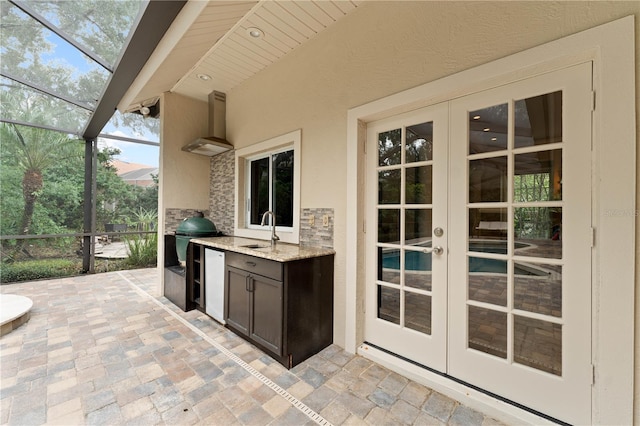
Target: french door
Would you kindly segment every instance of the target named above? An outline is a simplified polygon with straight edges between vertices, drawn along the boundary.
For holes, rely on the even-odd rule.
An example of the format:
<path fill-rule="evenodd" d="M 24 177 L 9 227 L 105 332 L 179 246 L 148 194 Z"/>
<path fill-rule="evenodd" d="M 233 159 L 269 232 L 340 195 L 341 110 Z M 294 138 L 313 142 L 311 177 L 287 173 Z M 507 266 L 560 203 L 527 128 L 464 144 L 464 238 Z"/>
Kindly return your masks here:
<path fill-rule="evenodd" d="M 373 123 L 368 128 L 366 204 L 371 215 L 367 222 L 367 299 L 365 338 L 370 343 L 555 418 L 572 423 L 589 423 L 591 418 L 591 253 L 592 247 L 591 210 L 591 63 L 585 63 Z"/>
<path fill-rule="evenodd" d="M 367 298 L 368 302 L 367 339 L 371 343 L 382 342 L 397 353 L 442 372 L 446 372 L 446 350 L 447 280 L 447 239 L 443 231 L 447 221 L 447 148 L 448 134 L 446 105 L 437 105 L 375 123 L 368 127 L 368 155 L 367 182 L 377 183 L 368 187 L 368 199 L 375 216 L 369 223 L 367 234 L 368 281 Z M 440 226 L 443 232 L 440 237 L 434 236 L 434 229 Z"/>

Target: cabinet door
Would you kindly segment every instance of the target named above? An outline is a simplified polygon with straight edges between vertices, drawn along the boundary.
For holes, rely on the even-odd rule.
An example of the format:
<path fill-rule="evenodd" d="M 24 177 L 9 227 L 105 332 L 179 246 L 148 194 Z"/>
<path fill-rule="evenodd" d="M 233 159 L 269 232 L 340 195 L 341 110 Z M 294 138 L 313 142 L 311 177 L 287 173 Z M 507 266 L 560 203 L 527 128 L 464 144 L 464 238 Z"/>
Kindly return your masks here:
<path fill-rule="evenodd" d="M 251 275 L 252 305 L 251 330 L 251 338 L 258 343 L 269 349 L 278 355 L 282 355 L 283 305 L 283 282 L 256 275 Z"/>
<path fill-rule="evenodd" d="M 239 332 L 249 336 L 250 300 L 250 292 L 248 291 L 249 279 L 249 275 L 244 271 L 229 267 L 227 267 L 226 272 L 227 276 L 226 283 L 226 291 L 227 295 L 226 302 L 226 316 L 225 321 Z"/>

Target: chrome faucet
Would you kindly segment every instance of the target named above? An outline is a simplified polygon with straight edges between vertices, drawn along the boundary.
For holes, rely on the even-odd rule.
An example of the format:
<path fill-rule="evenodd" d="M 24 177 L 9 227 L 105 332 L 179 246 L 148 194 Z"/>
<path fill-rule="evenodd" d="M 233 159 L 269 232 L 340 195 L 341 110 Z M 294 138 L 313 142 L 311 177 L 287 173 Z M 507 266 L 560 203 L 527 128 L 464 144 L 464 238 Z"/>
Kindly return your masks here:
<path fill-rule="evenodd" d="M 264 226 L 266 221 L 266 217 L 271 214 L 271 228 L 272 232 L 271 239 L 271 248 L 275 247 L 277 241 L 281 239 L 275 234 L 276 222 L 275 215 L 273 211 L 268 211 L 263 214 L 263 215 L 261 223 L 261 226 Z"/>

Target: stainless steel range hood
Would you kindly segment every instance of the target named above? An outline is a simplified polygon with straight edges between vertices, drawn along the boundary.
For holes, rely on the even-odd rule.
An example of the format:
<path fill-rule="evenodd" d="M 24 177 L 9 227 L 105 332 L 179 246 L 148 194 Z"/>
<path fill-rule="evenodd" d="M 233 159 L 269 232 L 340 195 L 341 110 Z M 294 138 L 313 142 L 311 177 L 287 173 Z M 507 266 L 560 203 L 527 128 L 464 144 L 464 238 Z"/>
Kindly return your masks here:
<path fill-rule="evenodd" d="M 226 94 L 214 91 L 209 94 L 209 136 L 199 138 L 192 142 L 182 147 L 182 150 L 202 155 L 210 156 L 214 156 L 234 148 L 226 139 Z"/>

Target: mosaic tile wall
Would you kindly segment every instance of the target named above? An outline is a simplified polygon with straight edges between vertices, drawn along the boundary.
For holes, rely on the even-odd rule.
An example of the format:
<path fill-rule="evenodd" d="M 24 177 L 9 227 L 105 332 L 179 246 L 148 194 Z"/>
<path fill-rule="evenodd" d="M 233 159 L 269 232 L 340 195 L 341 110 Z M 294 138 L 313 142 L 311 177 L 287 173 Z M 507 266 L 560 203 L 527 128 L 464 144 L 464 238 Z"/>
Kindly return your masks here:
<path fill-rule="evenodd" d="M 214 223 L 219 231 L 227 235 L 233 235 L 234 227 L 234 207 L 235 199 L 234 195 L 235 155 L 233 150 L 215 156 L 211 158 L 210 174 L 210 189 L 209 204 L 210 218 Z"/>
<path fill-rule="evenodd" d="M 301 210 L 300 225 L 300 245 L 325 247 L 326 248 L 333 248 L 334 240 L 334 209 L 330 208 L 304 208 Z M 324 227 L 323 220 L 326 215 L 328 219 L 328 225 Z"/>
<path fill-rule="evenodd" d="M 206 218 L 211 219 L 209 215 L 209 211 L 204 211 L 200 210 L 192 209 L 166 208 L 165 211 L 165 226 L 164 233 L 174 233 L 179 225 L 185 218 L 189 218 L 194 216 L 200 211 L 203 213 Z"/>

